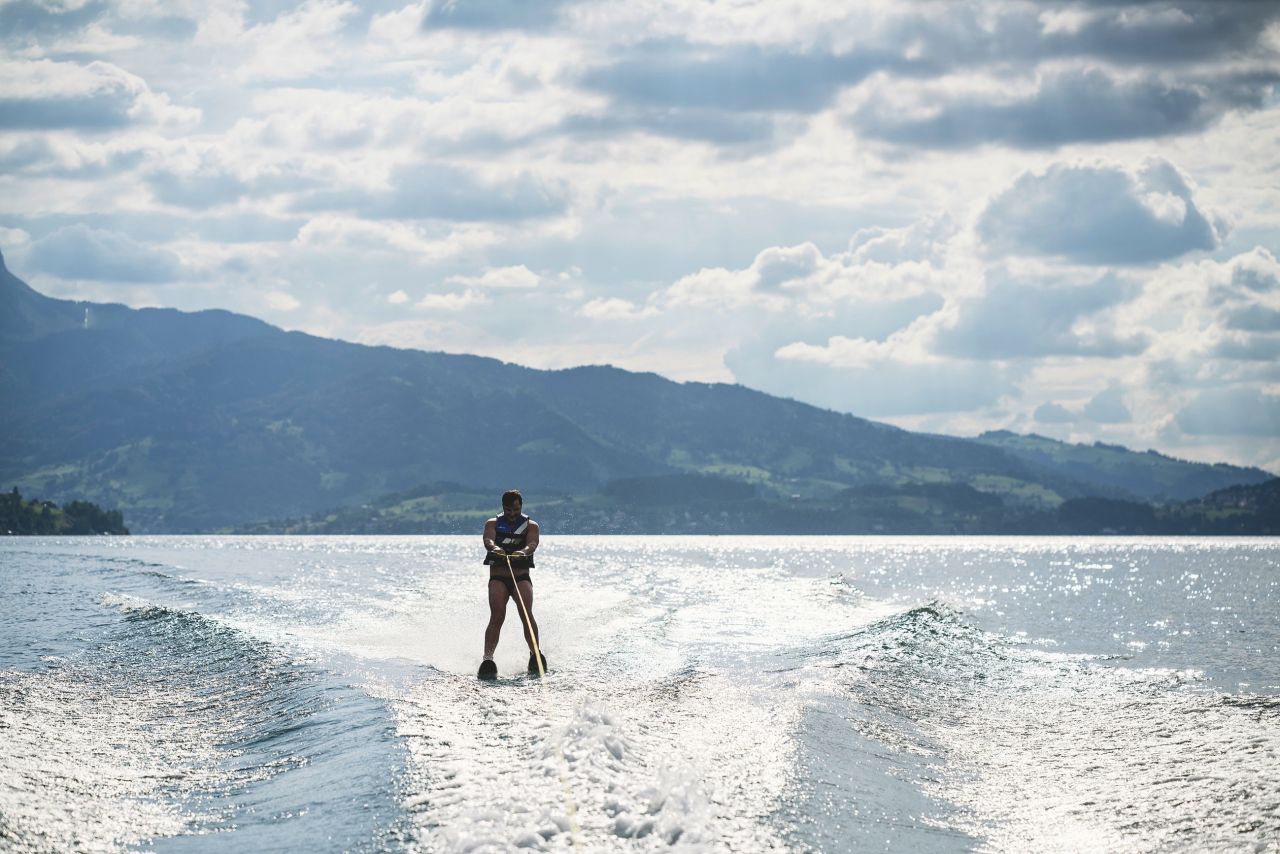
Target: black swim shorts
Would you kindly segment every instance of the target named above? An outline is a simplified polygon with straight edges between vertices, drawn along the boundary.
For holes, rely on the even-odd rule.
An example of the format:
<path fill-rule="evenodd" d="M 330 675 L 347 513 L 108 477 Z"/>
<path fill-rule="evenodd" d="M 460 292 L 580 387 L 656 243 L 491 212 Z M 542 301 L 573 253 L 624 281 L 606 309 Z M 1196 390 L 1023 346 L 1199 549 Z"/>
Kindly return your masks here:
<path fill-rule="evenodd" d="M 507 589 L 508 595 L 513 595 L 515 591 L 515 587 L 511 577 L 509 576 L 491 576 L 489 581 L 498 581 L 504 584 Z M 515 582 L 530 581 L 529 573 L 515 575 Z"/>

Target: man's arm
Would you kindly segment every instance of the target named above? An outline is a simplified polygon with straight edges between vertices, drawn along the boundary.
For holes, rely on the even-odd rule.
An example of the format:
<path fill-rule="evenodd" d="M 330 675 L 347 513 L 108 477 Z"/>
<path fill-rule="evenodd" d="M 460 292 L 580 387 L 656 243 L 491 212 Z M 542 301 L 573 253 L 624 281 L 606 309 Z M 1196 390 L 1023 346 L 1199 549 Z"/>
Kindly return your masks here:
<path fill-rule="evenodd" d="M 486 522 L 483 533 L 483 541 L 486 552 L 495 552 L 499 554 L 505 553 L 496 545 L 496 518 L 491 518 Z"/>

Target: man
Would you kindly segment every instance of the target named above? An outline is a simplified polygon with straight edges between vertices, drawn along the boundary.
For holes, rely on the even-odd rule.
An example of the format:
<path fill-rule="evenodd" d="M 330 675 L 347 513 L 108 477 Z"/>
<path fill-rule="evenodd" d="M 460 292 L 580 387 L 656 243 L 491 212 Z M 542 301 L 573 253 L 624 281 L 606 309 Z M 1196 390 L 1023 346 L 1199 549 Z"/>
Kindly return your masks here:
<path fill-rule="evenodd" d="M 493 657 L 505 618 L 508 599 L 516 598 L 530 654 L 528 669 L 530 673 L 539 673 L 536 642 L 541 640 L 533 613 L 533 592 L 528 570 L 534 566 L 532 557 L 539 544 L 539 525 L 522 512 L 522 496 L 518 490 L 510 489 L 501 498 L 503 513 L 486 521 L 483 537 L 486 554 L 484 562 L 489 568 L 488 594 L 490 618 L 485 634 L 484 657 L 477 676 L 483 679 L 497 678 L 497 670 Z M 541 661 L 543 672 L 547 668 L 544 655 Z"/>

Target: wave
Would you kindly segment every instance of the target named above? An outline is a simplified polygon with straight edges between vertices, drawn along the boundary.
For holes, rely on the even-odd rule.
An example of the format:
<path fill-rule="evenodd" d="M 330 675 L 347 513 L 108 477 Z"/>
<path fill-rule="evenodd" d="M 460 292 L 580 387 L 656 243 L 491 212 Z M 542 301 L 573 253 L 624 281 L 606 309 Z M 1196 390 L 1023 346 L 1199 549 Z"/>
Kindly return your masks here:
<path fill-rule="evenodd" d="M 1280 835 L 1280 814 L 1259 810 L 1259 805 L 1280 803 L 1280 780 L 1274 773 L 1274 757 L 1280 753 L 1279 702 L 1274 697 L 1233 696 L 1209 689 L 1197 671 L 1129 667 L 1118 657 L 1059 653 L 976 628 L 956 609 L 934 601 L 828 641 L 819 660 L 832 671 L 848 702 L 842 711 L 858 735 L 888 748 L 895 762 L 911 765 L 934 802 L 935 819 L 998 850 L 1108 850 L 1235 846 Z"/>
<path fill-rule="evenodd" d="M 521 680 L 481 686 L 472 676 L 429 673 L 395 699 L 399 734 L 409 748 L 411 797 L 404 804 L 413 821 L 413 839 L 427 851 L 448 851 L 581 848 L 589 851 L 684 850 L 781 850 L 780 838 L 767 819 L 786 781 L 792 707 L 761 704 L 751 689 L 717 671 L 685 667 L 657 678 L 639 680 L 585 671 L 553 672 L 548 683 Z"/>
<path fill-rule="evenodd" d="M 7 817 L 0 838 L 16 851 L 85 848 L 113 849 L 178 835 L 234 831 L 250 850 L 346 838 L 350 848 L 388 833 L 400 819 L 395 788 L 403 765 L 402 751 L 391 736 L 387 708 L 318 667 L 198 613 L 128 595 L 104 593 L 98 601 L 120 615 L 92 646 L 31 671 L 0 671 L 0 709 L 8 726 L 0 747 L 0 815 Z"/>

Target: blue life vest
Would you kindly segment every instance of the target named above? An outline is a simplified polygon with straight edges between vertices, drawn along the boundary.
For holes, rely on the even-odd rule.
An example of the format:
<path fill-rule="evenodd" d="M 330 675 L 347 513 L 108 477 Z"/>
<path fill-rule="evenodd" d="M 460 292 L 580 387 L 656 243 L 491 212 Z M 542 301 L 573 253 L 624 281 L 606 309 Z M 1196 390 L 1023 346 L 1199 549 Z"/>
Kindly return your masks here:
<path fill-rule="evenodd" d="M 497 517 L 495 525 L 495 542 L 503 550 L 509 553 L 522 549 L 526 546 L 528 537 L 528 527 L 532 520 L 526 515 L 521 515 L 512 523 L 504 514 Z M 512 569 L 525 569 L 535 566 L 532 557 L 514 558 L 510 558 Z M 483 563 L 487 565 L 496 565 L 505 569 L 507 561 L 488 552 Z"/>

